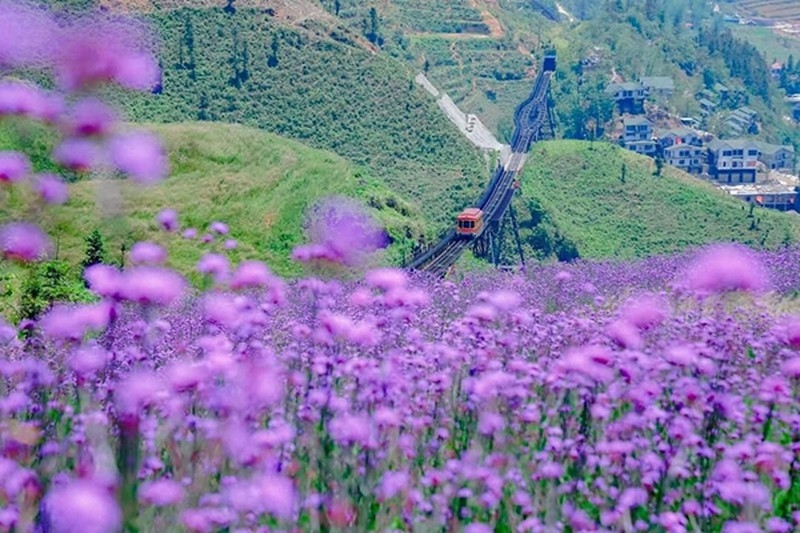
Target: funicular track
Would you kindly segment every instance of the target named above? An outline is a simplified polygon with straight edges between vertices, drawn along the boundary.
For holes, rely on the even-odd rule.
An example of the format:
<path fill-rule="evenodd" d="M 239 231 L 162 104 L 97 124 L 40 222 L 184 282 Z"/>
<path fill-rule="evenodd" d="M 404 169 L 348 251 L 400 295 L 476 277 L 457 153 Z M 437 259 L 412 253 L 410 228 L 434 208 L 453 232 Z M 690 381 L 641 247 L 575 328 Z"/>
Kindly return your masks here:
<path fill-rule="evenodd" d="M 505 162 L 499 163 L 486 189 L 475 205 L 483 211 L 485 223 L 481 231 L 485 233 L 492 223 L 498 223 L 504 216 L 513 198 L 515 181 L 522 170 L 531 147 L 542 136 L 545 125 L 549 119 L 548 108 L 548 95 L 550 79 L 555 69 L 555 54 L 547 54 L 544 59 L 542 66 L 535 80 L 531 93 L 516 109 L 514 117 L 515 127 L 511 143 L 512 153 Z M 482 234 L 471 237 L 459 236 L 453 228 L 439 242 L 413 259 L 406 267 L 410 269 L 428 272 L 442 277 L 458 259 L 463 251 L 475 242 Z"/>

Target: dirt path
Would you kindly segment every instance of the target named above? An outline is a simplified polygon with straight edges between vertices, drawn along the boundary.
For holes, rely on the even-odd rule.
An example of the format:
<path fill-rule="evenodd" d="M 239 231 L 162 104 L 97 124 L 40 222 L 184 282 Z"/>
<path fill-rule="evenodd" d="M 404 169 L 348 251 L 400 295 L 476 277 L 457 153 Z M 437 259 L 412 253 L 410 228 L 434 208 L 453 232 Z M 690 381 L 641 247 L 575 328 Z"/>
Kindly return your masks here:
<path fill-rule="evenodd" d="M 499 20 L 488 10 L 487 3 L 497 5 L 497 0 L 486 0 L 482 1 L 478 0 L 470 0 L 470 6 L 476 9 L 480 10 L 481 16 L 484 23 L 490 29 L 490 37 L 494 39 L 502 39 L 505 35 L 505 31 Z"/>

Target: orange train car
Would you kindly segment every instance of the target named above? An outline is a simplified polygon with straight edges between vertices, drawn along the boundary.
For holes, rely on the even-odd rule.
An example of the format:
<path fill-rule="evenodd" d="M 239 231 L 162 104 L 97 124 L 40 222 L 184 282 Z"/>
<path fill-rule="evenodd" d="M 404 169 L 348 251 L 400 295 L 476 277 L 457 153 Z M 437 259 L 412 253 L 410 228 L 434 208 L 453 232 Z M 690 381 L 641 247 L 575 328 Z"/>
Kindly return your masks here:
<path fill-rule="evenodd" d="M 484 223 L 483 218 L 484 214 L 482 210 L 478 208 L 471 207 L 465 209 L 458 215 L 457 220 L 456 233 L 465 236 L 477 236 L 481 231 Z"/>

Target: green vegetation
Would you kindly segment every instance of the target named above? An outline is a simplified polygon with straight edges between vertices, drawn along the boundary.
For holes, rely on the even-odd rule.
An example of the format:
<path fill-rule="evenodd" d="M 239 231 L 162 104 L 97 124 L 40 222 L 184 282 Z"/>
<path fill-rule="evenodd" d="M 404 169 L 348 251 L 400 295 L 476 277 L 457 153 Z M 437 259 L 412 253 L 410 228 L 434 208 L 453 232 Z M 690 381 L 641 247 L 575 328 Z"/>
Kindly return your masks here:
<path fill-rule="evenodd" d="M 735 25 L 731 25 L 730 29 L 735 36 L 748 41 L 756 47 L 764 56 L 767 61 L 771 62 L 775 60 L 785 63 L 791 54 L 796 57 L 800 57 L 800 38 L 792 37 L 776 33 L 772 28 L 751 26 Z"/>
<path fill-rule="evenodd" d="M 244 258 L 260 258 L 281 275 L 300 274 L 301 267 L 289 259 L 292 248 L 304 241 L 303 229 L 304 215 L 308 207 L 321 197 L 338 194 L 361 198 L 373 208 L 376 216 L 387 228 L 394 242 L 385 260 L 396 261 L 426 230 L 418 212 L 404 200 L 352 164 L 333 154 L 313 149 L 269 133 L 236 125 L 189 123 L 153 126 L 153 130 L 165 139 L 174 171 L 166 182 L 154 188 L 143 188 L 122 180 L 85 180 L 71 185 L 72 198 L 65 206 L 49 208 L 47 214 L 21 212 L 22 198 L 19 193 L 9 198 L 9 207 L 0 218 L 26 218 L 36 216 L 58 241 L 59 257 L 80 271 L 79 264 L 104 255 L 110 262 L 125 262 L 124 254 L 133 242 L 146 239 L 165 244 L 170 251 L 170 264 L 184 273 L 189 273 L 203 252 L 220 247 L 221 243 L 208 246 L 159 231 L 153 217 L 167 206 L 178 209 L 183 227 L 195 227 L 202 236 L 209 221 L 222 220 L 230 226 L 231 236 L 240 246 L 229 254 L 234 261 Z M 101 246 L 93 230 L 98 230 L 104 241 Z"/>
<path fill-rule="evenodd" d="M 396 61 L 367 51 L 357 43 L 335 41 L 345 34 L 324 37 L 305 29 L 279 26 L 267 12 L 238 8 L 232 16 L 220 9 L 163 11 L 150 15 L 163 40 L 160 56 L 163 69 L 163 85 L 160 94 L 120 98 L 131 119 L 139 121 L 168 122 L 203 120 L 239 123 L 257 127 L 327 149 L 369 169 L 369 173 L 415 203 L 425 217 L 442 226 L 478 194 L 485 180 L 486 164 L 442 114 L 433 101 L 413 81 L 411 73 Z"/>
<path fill-rule="evenodd" d="M 517 200 L 523 239 L 528 246 L 541 250 L 541 243 L 549 239 L 555 254 L 555 243 L 560 239 L 566 245 L 573 242 L 582 258 L 628 258 L 675 252 L 690 246 L 719 241 L 736 241 L 759 247 L 775 247 L 797 241 L 800 236 L 800 219 L 793 215 L 757 208 L 752 211 L 746 204 L 707 184 L 670 167 L 663 167 L 663 177 L 655 177 L 655 161 L 608 144 L 573 141 L 556 141 L 537 144 L 533 150 L 522 181 L 522 196 Z M 543 229 L 536 228 L 543 223 Z"/>

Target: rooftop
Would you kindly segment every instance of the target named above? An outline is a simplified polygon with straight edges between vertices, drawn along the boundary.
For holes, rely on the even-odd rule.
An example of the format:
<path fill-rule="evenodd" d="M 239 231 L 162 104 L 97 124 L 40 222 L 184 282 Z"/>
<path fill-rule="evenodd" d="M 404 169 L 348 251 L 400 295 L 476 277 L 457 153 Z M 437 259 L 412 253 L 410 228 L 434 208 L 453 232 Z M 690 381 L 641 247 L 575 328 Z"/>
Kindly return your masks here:
<path fill-rule="evenodd" d="M 741 149 L 758 148 L 755 142 L 748 139 L 730 139 L 724 140 L 718 139 L 714 139 L 708 143 L 707 147 L 713 151 L 718 151 L 726 148 L 729 149 Z"/>
<path fill-rule="evenodd" d="M 651 125 L 651 123 L 646 117 L 636 116 L 631 117 L 624 117 L 623 122 L 624 126 L 634 126 L 647 125 Z"/>
<path fill-rule="evenodd" d="M 787 150 L 794 153 L 794 147 L 790 145 L 777 145 L 764 142 L 760 141 L 755 141 L 755 143 L 761 153 L 771 155 L 776 153 L 781 150 Z"/>
<path fill-rule="evenodd" d="M 675 86 L 674 82 L 672 78 L 667 76 L 655 76 L 651 77 L 641 77 L 641 84 L 648 88 L 652 88 L 658 90 L 674 90 Z"/>
<path fill-rule="evenodd" d="M 621 90 L 626 90 L 633 91 L 642 90 L 643 86 L 639 83 L 633 82 L 621 82 L 617 83 L 610 83 L 606 88 L 606 93 L 615 93 Z"/>

